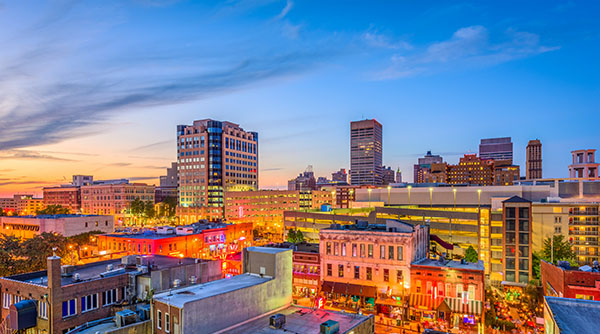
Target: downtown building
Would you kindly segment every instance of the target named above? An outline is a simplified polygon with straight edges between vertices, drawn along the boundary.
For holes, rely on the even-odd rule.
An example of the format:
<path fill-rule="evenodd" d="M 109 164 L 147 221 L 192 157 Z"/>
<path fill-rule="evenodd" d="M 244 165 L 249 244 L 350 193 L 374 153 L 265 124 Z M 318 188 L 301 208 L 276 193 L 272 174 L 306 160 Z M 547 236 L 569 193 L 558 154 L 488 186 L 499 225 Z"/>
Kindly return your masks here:
<path fill-rule="evenodd" d="M 55 205 L 59 205 L 70 210 L 70 213 L 75 214 L 81 212 L 81 191 L 80 187 L 75 186 L 71 185 L 64 185 L 66 186 L 52 187 L 43 187 L 43 200 L 44 206 Z"/>
<path fill-rule="evenodd" d="M 5 213 L 15 215 L 35 215 L 38 210 L 42 210 L 45 206 L 42 198 L 37 198 L 32 195 L 28 194 L 16 194 L 9 198 L 0 198 L 0 207 Z"/>
<path fill-rule="evenodd" d="M 438 155 L 434 155 L 429 150 L 424 157 L 418 159 L 418 163 L 414 165 L 414 169 L 413 180 L 414 183 L 439 183 L 446 182 L 446 165 L 443 161 L 442 157 Z M 444 175 L 440 177 L 438 173 L 443 170 Z M 436 176 L 431 176 L 435 169 Z M 443 165 L 443 168 L 439 167 Z"/>
<path fill-rule="evenodd" d="M 382 125 L 374 119 L 370 120 L 352 121 L 350 127 L 350 144 L 351 148 L 350 153 L 350 185 L 383 185 L 382 146 Z"/>
<path fill-rule="evenodd" d="M 512 165 L 513 159 L 513 144 L 510 137 L 504 137 L 500 138 L 495 138 L 481 139 L 479 147 L 479 155 L 481 159 L 486 160 L 508 160 Z"/>
<path fill-rule="evenodd" d="M 578 150 L 572 151 L 572 163 L 569 167 L 569 178 L 596 178 L 600 177 L 599 175 L 600 163 L 595 162 L 595 149 L 587 149 L 585 150 Z"/>
<path fill-rule="evenodd" d="M 57 233 L 68 238 L 79 234 L 97 231 L 104 233 L 109 233 L 113 231 L 114 227 L 114 217 L 110 215 L 64 215 L 12 216 L 0 217 L 0 227 L 3 234 L 18 237 L 24 239 L 30 239 L 42 233 Z"/>
<path fill-rule="evenodd" d="M 539 139 L 530 140 L 526 148 L 526 180 L 542 179 L 542 145 Z"/>
<path fill-rule="evenodd" d="M 178 125 L 177 129 L 178 179 L 178 200 L 180 207 L 205 208 L 217 208 L 221 215 L 224 204 L 224 192 L 238 190 L 255 190 L 258 186 L 258 133 L 245 131 L 237 124 L 207 119 L 194 121 L 192 125 Z"/>

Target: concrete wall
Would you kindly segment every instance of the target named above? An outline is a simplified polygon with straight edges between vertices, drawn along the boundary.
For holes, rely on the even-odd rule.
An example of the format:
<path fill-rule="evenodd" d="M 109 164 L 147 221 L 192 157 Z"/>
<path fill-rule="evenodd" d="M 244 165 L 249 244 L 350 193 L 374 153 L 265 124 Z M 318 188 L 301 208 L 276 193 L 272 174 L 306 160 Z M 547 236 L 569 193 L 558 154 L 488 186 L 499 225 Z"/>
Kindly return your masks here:
<path fill-rule="evenodd" d="M 291 304 L 292 298 L 292 250 L 287 250 L 274 253 L 266 253 L 246 251 L 249 263 L 256 262 L 256 266 L 250 265 L 244 267 L 253 268 L 270 264 L 274 264 L 274 268 L 266 268 L 267 274 L 271 273 L 275 274 L 275 278 L 265 283 L 203 299 L 185 304 L 183 314 L 182 333 L 211 333 L 285 306 Z"/>
<path fill-rule="evenodd" d="M 148 321 L 139 322 L 126 326 L 105 331 L 104 334 L 148 334 L 152 333 L 152 323 L 149 319 Z"/>
<path fill-rule="evenodd" d="M 352 334 L 350 333 L 357 334 L 374 334 L 375 332 L 375 317 L 371 314 L 367 319 L 359 324 L 355 327 L 345 332 L 344 334 Z"/>

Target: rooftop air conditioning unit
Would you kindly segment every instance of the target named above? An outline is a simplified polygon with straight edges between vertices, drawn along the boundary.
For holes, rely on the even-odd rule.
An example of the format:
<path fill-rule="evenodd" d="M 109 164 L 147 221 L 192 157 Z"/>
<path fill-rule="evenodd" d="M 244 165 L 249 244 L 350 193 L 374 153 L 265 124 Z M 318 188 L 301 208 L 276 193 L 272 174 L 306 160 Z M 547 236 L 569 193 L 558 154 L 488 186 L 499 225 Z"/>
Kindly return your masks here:
<path fill-rule="evenodd" d="M 122 327 L 136 322 L 136 317 L 137 317 L 136 313 L 130 310 L 126 309 L 115 313 L 115 323 L 117 327 Z"/>
<path fill-rule="evenodd" d="M 273 329 L 283 329 L 284 326 L 286 322 L 286 318 L 285 315 L 278 313 L 279 314 L 272 315 L 269 319 L 269 327 Z"/>
<path fill-rule="evenodd" d="M 142 321 L 150 320 L 150 304 L 146 304 L 139 306 L 137 309 L 140 320 L 141 321 Z"/>
<path fill-rule="evenodd" d="M 184 226 L 182 227 L 177 227 L 176 230 L 176 234 L 179 235 L 190 235 L 194 233 L 194 228 L 190 226 Z"/>
<path fill-rule="evenodd" d="M 136 265 L 139 266 L 148 266 L 150 258 L 146 256 L 137 256 L 136 259 Z"/>
<path fill-rule="evenodd" d="M 331 320 L 327 320 L 326 322 L 320 324 L 320 334 L 334 334 L 339 333 L 339 322 Z"/>
<path fill-rule="evenodd" d="M 69 277 L 73 275 L 75 268 L 73 265 L 63 265 L 61 268 L 61 276 L 65 277 Z"/>

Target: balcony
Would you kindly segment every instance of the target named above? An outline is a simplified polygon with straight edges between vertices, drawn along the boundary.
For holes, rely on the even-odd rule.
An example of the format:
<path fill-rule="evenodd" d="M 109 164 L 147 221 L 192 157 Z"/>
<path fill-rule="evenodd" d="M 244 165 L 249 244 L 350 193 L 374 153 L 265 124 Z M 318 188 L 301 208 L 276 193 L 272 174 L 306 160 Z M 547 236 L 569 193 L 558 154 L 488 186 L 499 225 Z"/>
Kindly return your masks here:
<path fill-rule="evenodd" d="M 573 241 L 571 244 L 574 246 L 597 246 L 599 245 L 598 241 Z"/>
<path fill-rule="evenodd" d="M 575 230 L 573 231 L 569 231 L 569 235 L 580 236 L 598 236 L 600 232 L 596 231 L 579 231 Z"/>

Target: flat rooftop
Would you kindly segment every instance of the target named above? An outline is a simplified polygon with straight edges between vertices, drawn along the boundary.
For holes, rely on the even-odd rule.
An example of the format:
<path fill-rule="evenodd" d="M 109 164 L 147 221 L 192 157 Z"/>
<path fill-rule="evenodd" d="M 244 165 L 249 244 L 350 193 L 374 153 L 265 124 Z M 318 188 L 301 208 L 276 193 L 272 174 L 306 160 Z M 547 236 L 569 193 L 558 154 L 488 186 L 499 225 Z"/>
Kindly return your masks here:
<path fill-rule="evenodd" d="M 83 265 L 75 266 L 73 274 L 77 273 L 80 277 L 79 281 L 75 281 L 73 276 L 61 277 L 61 285 L 84 283 L 91 280 L 101 278 L 101 274 L 107 272 L 108 265 L 112 265 L 114 270 L 124 268 L 124 273 L 133 272 L 137 271 L 136 266 L 126 267 L 122 264 L 121 258 L 96 262 Z M 140 256 L 148 259 L 148 263 L 152 265 L 152 270 L 160 270 L 177 266 L 194 264 L 197 259 L 191 258 L 177 258 L 160 255 L 149 255 L 147 256 Z M 9 279 L 43 286 L 47 286 L 48 282 L 47 271 L 40 271 L 10 276 L 5 277 Z M 198 260 L 201 261 L 208 261 L 206 260 Z"/>
<path fill-rule="evenodd" d="M 68 218 L 89 217 L 106 217 L 111 215 L 94 215 L 72 214 L 58 214 L 56 215 L 38 215 L 16 216 L 4 216 L 1 218 L 6 219 L 57 219 Z"/>
<path fill-rule="evenodd" d="M 154 296 L 154 300 L 158 301 L 180 308 L 182 308 L 186 303 L 204 299 L 257 285 L 262 284 L 273 279 L 266 277 L 261 277 L 256 274 L 245 273 L 240 275 L 196 285 L 158 294 Z"/>
<path fill-rule="evenodd" d="M 103 234 L 105 236 L 121 238 L 146 239 L 151 239 L 155 240 L 162 239 L 177 237 L 189 235 L 197 235 L 202 234 L 203 231 L 214 229 L 221 229 L 225 228 L 230 224 L 220 223 L 206 224 L 202 224 L 194 223 L 194 224 L 183 226 L 176 226 L 179 227 L 191 227 L 194 229 L 193 233 L 187 234 L 179 234 L 174 233 L 168 234 L 161 234 L 157 233 L 154 229 L 148 229 L 136 232 L 130 232 L 128 231 Z M 176 228 L 174 225 L 170 227 Z"/>
<path fill-rule="evenodd" d="M 365 321 L 370 317 L 362 315 L 333 311 L 320 309 L 316 310 L 309 308 L 295 306 L 291 306 L 276 313 L 284 314 L 286 317 L 286 322 L 283 329 L 274 329 L 269 327 L 269 319 L 272 314 L 266 315 L 247 323 L 242 324 L 227 331 L 228 334 L 245 334 L 249 333 L 260 334 L 287 333 L 320 334 L 320 324 L 328 320 L 339 321 L 340 333 L 346 333 Z"/>
<path fill-rule="evenodd" d="M 555 297 L 545 297 L 545 300 L 552 314 L 561 334 L 597 333 L 598 329 L 597 319 L 600 319 L 600 301 L 596 301 Z"/>
<path fill-rule="evenodd" d="M 443 263 L 436 259 L 424 259 L 413 262 L 412 265 L 432 267 L 454 269 L 464 269 L 484 271 L 484 266 L 482 260 L 477 263 L 472 263 L 468 262 L 462 263 L 460 261 L 450 260 L 445 260 Z"/>

